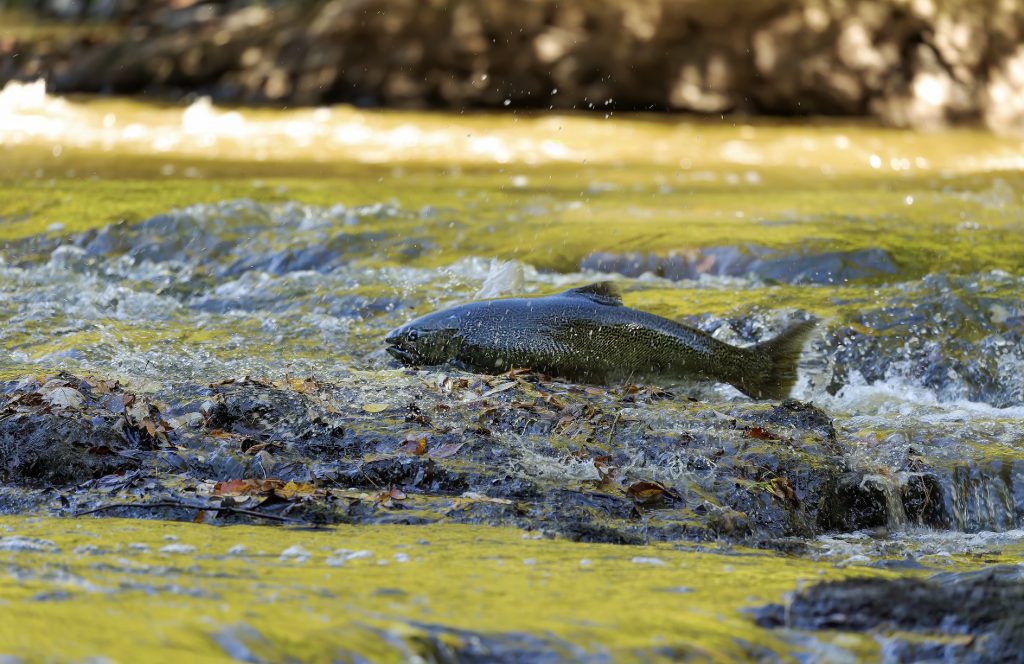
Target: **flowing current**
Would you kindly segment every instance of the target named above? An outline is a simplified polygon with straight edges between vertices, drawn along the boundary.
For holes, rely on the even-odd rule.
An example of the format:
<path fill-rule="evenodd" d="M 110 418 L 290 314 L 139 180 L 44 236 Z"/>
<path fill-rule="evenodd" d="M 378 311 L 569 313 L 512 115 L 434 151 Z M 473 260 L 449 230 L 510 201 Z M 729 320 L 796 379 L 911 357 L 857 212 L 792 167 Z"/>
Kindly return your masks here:
<path fill-rule="evenodd" d="M 942 569 L 958 556 L 994 556 L 1024 543 L 1024 294 L 1018 239 L 1024 224 L 1019 146 L 974 136 L 946 135 L 947 151 L 913 135 L 877 136 L 862 127 L 771 128 L 549 117 L 497 123 L 430 116 L 386 117 L 341 108 L 274 114 L 217 110 L 201 99 L 182 111 L 56 99 L 37 85 L 0 92 L 0 135 L 9 203 L 0 209 L 0 386 L 6 399 L 63 372 L 93 381 L 119 381 L 160 406 L 170 429 L 187 432 L 202 426 L 226 436 L 209 409 L 212 386 L 247 378 L 282 385 L 298 379 L 338 387 L 321 418 L 298 412 L 316 424 L 352 404 L 360 416 L 424 399 L 423 412 L 410 406 L 402 427 L 420 426 L 432 412 L 499 411 L 492 421 L 446 422 L 428 443 L 441 460 L 486 435 L 488 456 L 471 462 L 502 471 L 481 488 L 439 478 L 432 485 L 462 500 L 525 501 L 549 493 L 580 512 L 557 512 L 563 522 L 599 513 L 634 524 L 633 503 L 605 503 L 578 487 L 605 487 L 612 477 L 643 509 L 645 487 L 684 505 L 645 520 L 643 537 L 670 541 L 743 532 L 746 542 L 782 548 L 796 536 L 805 559 L 841 566 L 912 563 Z M 385 332 L 424 312 L 484 297 L 547 294 L 607 278 L 619 283 L 626 304 L 701 328 L 726 342 L 744 345 L 767 339 L 798 313 L 821 319 L 804 355 L 794 399 L 815 405 L 835 427 L 827 464 L 831 496 L 846 497 L 845 513 L 818 517 L 814 524 L 735 523 L 765 503 L 730 503 L 721 496 L 747 491 L 773 504 L 808 504 L 801 482 L 813 484 L 817 466 L 796 477 L 757 473 L 784 450 L 818 449 L 808 433 L 821 423 L 810 416 L 802 438 L 779 435 L 771 406 L 755 405 L 729 386 L 673 385 L 667 398 L 651 386 L 603 388 L 541 384 L 531 395 L 560 405 L 559 432 L 499 408 L 539 410 L 513 394 L 533 388 L 514 377 L 484 383 L 448 367 L 409 372 L 383 350 Z M 168 452 L 161 463 L 214 479 L 268 477 L 261 453 L 184 461 Z M 367 477 L 322 451 L 308 467 L 278 466 L 281 480 L 355 487 Z M 413 444 L 383 427 L 371 439 L 343 438 L 371 464 Z M 598 521 L 576 539 L 640 543 L 607 535 L 628 532 Z M 735 473 L 748 484 L 733 483 L 727 449 L 755 459 Z M 631 558 L 637 566 L 662 564 L 647 555 Z M 600 413 L 611 393 L 619 400 L 614 412 Z"/>

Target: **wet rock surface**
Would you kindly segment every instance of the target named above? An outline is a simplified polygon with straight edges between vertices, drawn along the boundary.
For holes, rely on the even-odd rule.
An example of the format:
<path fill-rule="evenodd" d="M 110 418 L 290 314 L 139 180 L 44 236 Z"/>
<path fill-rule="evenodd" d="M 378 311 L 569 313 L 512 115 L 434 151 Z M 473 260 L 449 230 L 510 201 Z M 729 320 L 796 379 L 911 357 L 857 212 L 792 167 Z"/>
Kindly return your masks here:
<path fill-rule="evenodd" d="M 628 254 L 596 253 L 586 257 L 581 263 L 581 269 L 617 273 L 632 277 L 650 274 L 672 280 L 697 279 L 704 275 L 735 277 L 752 277 L 770 282 L 793 284 L 840 284 L 855 280 L 884 278 L 898 273 L 898 265 L 888 253 L 879 249 L 866 249 L 844 252 L 816 252 L 788 253 L 757 246 L 742 247 L 712 247 L 672 253 L 667 255 L 632 253 Z"/>
<path fill-rule="evenodd" d="M 154 405 L 146 399 L 123 391 L 115 381 L 98 381 L 91 383 L 69 374 L 60 374 L 40 383 L 32 378 L 3 386 L 4 405 L 0 411 L 0 469 L 5 483 L 34 487 L 63 486 L 138 468 L 148 454 L 170 444 L 173 432 Z"/>
<path fill-rule="evenodd" d="M 371 262 L 377 252 L 390 255 L 419 223 L 450 223 L 444 213 L 428 220 L 392 205 L 320 208 L 294 204 L 267 205 L 241 200 L 188 208 L 70 236 L 39 235 L 5 246 L 1 267 L 8 317 L 1 337 L 12 361 L 53 373 L 6 383 L 0 426 L 4 479 L 9 487 L 56 488 L 68 513 L 115 503 L 160 502 L 159 509 L 117 507 L 113 513 L 188 519 L 204 509 L 224 519 L 259 518 L 241 510 L 316 522 L 409 522 L 448 520 L 514 525 L 592 541 L 626 542 L 718 538 L 771 545 L 827 533 L 925 526 L 971 532 L 1014 529 L 1024 518 L 1024 442 L 1019 426 L 1022 386 L 1020 278 L 1005 274 L 943 275 L 852 291 L 820 279 L 800 286 L 830 293 L 832 307 L 806 354 L 801 401 L 758 405 L 708 385 L 600 387 L 559 383 L 526 373 L 484 378 L 446 369 L 400 371 L 379 345 L 384 333 L 417 311 L 472 297 L 488 272 L 481 261 L 460 261 L 441 270 Z M 681 318 L 726 342 L 745 346 L 772 337 L 780 325 L 776 313 L 742 308 L 735 313 Z M 670 299 L 687 298 L 690 289 L 725 285 L 741 295 L 772 287 L 766 275 L 749 277 L 754 254 L 740 252 L 748 277 L 706 274 L 671 285 Z M 594 276 L 531 273 L 534 292 L 552 292 Z M 20 495 L 10 489 L 3 500 L 8 512 L 53 506 L 51 494 Z M 692 265 L 726 270 L 729 260 L 685 259 Z M 819 274 L 796 261 L 787 279 Z M 868 251 L 856 255 L 883 267 L 889 257 Z M 642 294 L 652 280 L 648 275 L 629 286 Z M 117 489 L 103 500 L 94 491 Z"/>
<path fill-rule="evenodd" d="M 685 539 L 724 539 L 768 546 L 783 539 L 888 525 L 894 499 L 908 522 L 949 524 L 956 519 L 944 511 L 941 484 L 920 461 L 913 479 L 894 497 L 856 466 L 826 412 L 806 402 L 708 404 L 660 389 L 629 385 L 610 389 L 571 385 L 520 372 L 496 377 L 397 371 L 388 386 L 374 388 L 380 401 L 368 402 L 366 386 L 360 379 L 331 384 L 303 378 L 274 383 L 251 379 L 177 388 L 178 403 L 158 404 L 126 392 L 114 383 L 64 374 L 40 384 L 30 380 L 8 384 L 0 424 L 7 484 L 48 490 L 33 494 L 36 507 L 72 514 L 97 509 L 113 514 L 173 518 L 263 519 L 319 523 L 424 523 L 442 520 L 515 526 L 585 541 L 628 543 Z M 25 511 L 26 499 L 10 493 L 0 499 L 4 511 Z"/>
<path fill-rule="evenodd" d="M 1024 308 L 1009 294 L 1020 291 L 1020 280 L 1003 274 L 993 274 L 983 281 L 952 275 L 928 275 L 918 283 L 900 284 L 884 304 L 867 307 L 846 324 L 829 331 L 825 344 L 833 351 L 833 373 L 829 391 L 836 392 L 851 381 L 880 382 L 894 375 L 911 375 L 920 387 L 931 389 L 944 399 L 964 399 L 1004 408 L 1024 404 L 1024 379 L 1019 369 L 1024 359 Z"/>
<path fill-rule="evenodd" d="M 99 6 L 126 29 L 2 42 L 0 81 L 46 76 L 62 92 L 158 93 L 176 95 L 199 92 L 227 101 L 317 104 L 340 101 L 365 105 L 609 109 L 668 109 L 717 114 L 732 111 L 783 114 L 871 115 L 894 125 L 932 127 L 949 121 L 982 120 L 997 130 L 1020 131 L 1024 112 L 1020 99 L 1024 14 L 1016 4 L 1003 2 L 797 2 L 722 3 L 632 2 L 592 3 L 536 0 L 514 8 L 482 1 L 428 4 L 410 0 L 370 0 L 361 2 L 274 3 L 35 3 L 42 8 Z M 72 9 L 64 19 L 82 18 Z"/>
<path fill-rule="evenodd" d="M 878 634 L 882 642 L 882 660 L 887 661 L 1002 662 L 1018 661 L 1024 649 L 1024 621 L 1018 609 L 1024 602 L 1024 576 L 1019 566 L 999 566 L 966 573 L 944 573 L 921 579 L 856 579 L 818 584 L 796 593 L 787 604 L 764 607 L 755 612 L 758 625 L 789 630 L 871 631 Z"/>

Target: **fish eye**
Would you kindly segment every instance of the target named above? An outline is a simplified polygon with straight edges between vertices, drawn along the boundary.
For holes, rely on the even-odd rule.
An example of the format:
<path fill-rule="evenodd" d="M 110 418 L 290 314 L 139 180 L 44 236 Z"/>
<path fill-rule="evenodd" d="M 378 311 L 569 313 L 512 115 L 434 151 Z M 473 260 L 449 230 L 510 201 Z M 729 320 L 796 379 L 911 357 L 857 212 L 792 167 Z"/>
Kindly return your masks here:
<path fill-rule="evenodd" d="M 418 331 L 414 330 L 410 330 L 407 335 L 408 342 L 409 341 L 413 342 L 418 339 L 419 335 Z"/>

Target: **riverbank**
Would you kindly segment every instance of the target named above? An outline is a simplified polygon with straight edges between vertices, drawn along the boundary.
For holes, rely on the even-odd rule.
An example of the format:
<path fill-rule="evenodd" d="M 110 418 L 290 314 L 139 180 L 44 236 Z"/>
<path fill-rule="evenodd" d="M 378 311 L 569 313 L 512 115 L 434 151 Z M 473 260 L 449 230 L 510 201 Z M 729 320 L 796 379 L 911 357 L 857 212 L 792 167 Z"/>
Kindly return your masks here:
<path fill-rule="evenodd" d="M 145 94 L 175 99 L 200 93 L 221 102 L 300 106 L 340 103 L 398 108 L 591 110 L 597 113 L 648 110 L 710 114 L 871 117 L 891 126 L 931 129 L 950 123 L 983 124 L 1000 133 L 1019 133 L 1024 127 L 1024 9 L 996 0 L 967 3 L 939 0 L 843 2 L 761 0 L 681 2 L 666 0 L 607 2 L 536 0 L 509 7 L 484 1 L 427 3 L 405 0 L 364 0 L 360 2 L 251 3 L 177 2 L 104 4 L 105 10 L 69 31 L 66 21 L 48 31 L 10 19 L 0 34 L 0 82 L 46 78 L 57 92 Z"/>

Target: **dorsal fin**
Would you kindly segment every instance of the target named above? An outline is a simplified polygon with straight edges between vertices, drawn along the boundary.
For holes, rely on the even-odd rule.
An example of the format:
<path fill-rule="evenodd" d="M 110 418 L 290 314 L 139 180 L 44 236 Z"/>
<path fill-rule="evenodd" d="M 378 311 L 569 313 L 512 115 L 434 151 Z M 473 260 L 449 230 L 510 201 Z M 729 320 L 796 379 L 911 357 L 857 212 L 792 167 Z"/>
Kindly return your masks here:
<path fill-rule="evenodd" d="M 618 288 L 613 282 L 603 281 L 572 289 L 563 292 L 562 295 L 569 296 L 581 296 L 591 300 L 599 304 L 610 306 L 622 306 L 622 301 L 620 292 Z"/>

